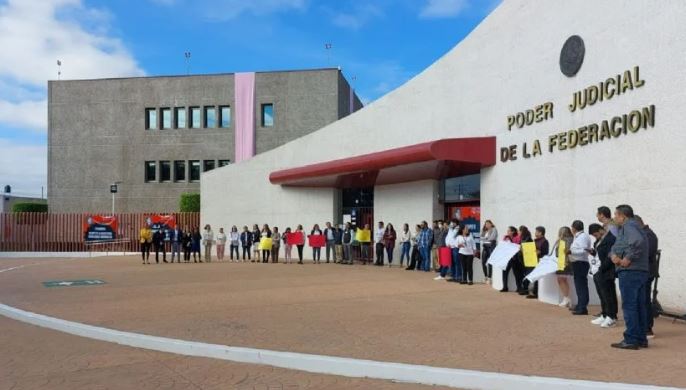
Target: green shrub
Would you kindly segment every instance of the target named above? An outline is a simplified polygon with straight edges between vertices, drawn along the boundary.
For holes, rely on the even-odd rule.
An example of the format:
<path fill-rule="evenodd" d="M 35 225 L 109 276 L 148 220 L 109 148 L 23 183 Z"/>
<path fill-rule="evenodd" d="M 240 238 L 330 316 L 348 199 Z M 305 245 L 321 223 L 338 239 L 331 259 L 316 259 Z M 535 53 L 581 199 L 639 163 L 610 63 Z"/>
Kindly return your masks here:
<path fill-rule="evenodd" d="M 200 193 L 186 193 L 181 195 L 180 202 L 180 212 L 200 212 Z"/>
<path fill-rule="evenodd" d="M 12 212 L 17 213 L 25 212 L 48 213 L 48 205 L 45 203 L 19 202 L 21 203 L 16 203 L 12 205 Z"/>

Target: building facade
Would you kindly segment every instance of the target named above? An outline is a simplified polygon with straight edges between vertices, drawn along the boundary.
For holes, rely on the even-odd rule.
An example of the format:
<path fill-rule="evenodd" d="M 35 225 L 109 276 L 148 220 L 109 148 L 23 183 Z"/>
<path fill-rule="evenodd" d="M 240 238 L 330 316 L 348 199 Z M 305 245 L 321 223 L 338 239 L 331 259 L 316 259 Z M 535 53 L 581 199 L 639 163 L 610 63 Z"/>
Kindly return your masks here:
<path fill-rule="evenodd" d="M 682 129 L 686 82 L 677 59 L 686 52 L 686 3 L 679 1 L 547 1 L 505 0 L 461 43 L 407 83 L 350 116 L 243 163 L 203 174 L 201 182 L 202 222 L 218 226 L 270 223 L 281 228 L 349 219 L 341 203 L 342 193 L 361 189 L 372 209 L 369 220 L 391 222 L 397 227 L 443 217 L 449 213 L 446 195 L 478 202 L 482 220 L 491 219 L 503 235 L 508 226 L 546 226 L 550 240 L 555 240 L 557 230 L 578 218 L 588 224 L 595 222 L 597 207 L 630 204 L 658 235 L 662 254 L 660 296 L 663 305 L 684 312 L 686 300 L 686 268 L 681 266 L 686 210 L 679 205 L 686 194 L 684 183 L 686 133 Z M 232 200 L 227 207 L 225 196 Z"/>
<path fill-rule="evenodd" d="M 110 184 L 118 183 L 118 191 L 115 196 L 115 212 L 165 212 L 178 211 L 180 194 L 198 192 L 201 173 L 265 152 L 336 121 L 361 107 L 361 103 L 339 69 L 317 69 L 297 71 L 84 80 L 49 81 L 48 100 L 48 180 L 49 208 L 51 212 L 109 212 L 112 206 Z"/>

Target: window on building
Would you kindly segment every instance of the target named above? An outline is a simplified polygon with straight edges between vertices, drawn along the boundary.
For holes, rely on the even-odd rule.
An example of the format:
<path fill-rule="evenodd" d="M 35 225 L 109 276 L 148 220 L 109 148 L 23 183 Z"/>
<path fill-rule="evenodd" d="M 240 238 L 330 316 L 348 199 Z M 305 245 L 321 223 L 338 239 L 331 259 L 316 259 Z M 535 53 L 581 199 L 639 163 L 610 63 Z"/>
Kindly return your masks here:
<path fill-rule="evenodd" d="M 207 128 L 213 128 L 217 127 L 217 125 L 216 108 L 212 106 L 208 106 L 204 107 L 204 127 Z"/>
<path fill-rule="evenodd" d="M 262 104 L 261 107 L 261 126 L 264 127 L 271 127 L 274 125 L 273 110 L 273 104 L 269 103 L 267 104 Z"/>
<path fill-rule="evenodd" d="M 157 129 L 157 112 L 156 108 L 146 108 L 145 111 L 146 118 L 145 119 L 145 128 L 148 129 Z"/>
<path fill-rule="evenodd" d="M 201 112 L 199 107 L 190 107 L 190 128 L 200 128 L 201 124 Z"/>
<path fill-rule="evenodd" d="M 221 167 L 229 165 L 231 162 L 231 161 L 227 159 L 228 160 L 219 160 L 218 163 L 218 167 Z"/>
<path fill-rule="evenodd" d="M 169 182 L 171 179 L 171 165 L 170 161 L 161 161 L 159 162 L 160 166 L 160 182 Z"/>
<path fill-rule="evenodd" d="M 145 181 L 148 182 L 152 182 L 156 180 L 156 162 L 154 161 L 146 161 L 145 164 Z"/>
<path fill-rule="evenodd" d="M 220 106 L 219 111 L 219 123 L 221 128 L 228 128 L 230 127 L 231 117 L 231 111 L 230 106 Z"/>
<path fill-rule="evenodd" d="M 204 160 L 203 163 L 203 172 L 205 172 L 213 170 L 215 167 L 215 160 Z"/>
<path fill-rule="evenodd" d="M 161 129 L 171 129 L 172 125 L 172 113 L 170 108 L 161 108 L 161 119 L 162 117 Z"/>
<path fill-rule="evenodd" d="M 178 160 L 174 161 L 174 181 L 177 182 L 182 182 L 186 180 L 186 162 L 182 160 Z"/>
<path fill-rule="evenodd" d="M 480 199 L 480 174 L 474 174 L 465 176 L 451 178 L 445 179 L 442 183 L 442 189 L 441 193 L 443 202 L 454 202 L 477 201 Z"/>
<path fill-rule="evenodd" d="M 180 129 L 186 128 L 187 124 L 186 114 L 186 110 L 185 107 L 178 107 L 176 108 L 175 109 L 175 128 Z"/>
<path fill-rule="evenodd" d="M 190 172 L 189 173 L 190 181 L 199 181 L 200 179 L 200 161 L 198 160 L 190 160 L 189 163 Z"/>

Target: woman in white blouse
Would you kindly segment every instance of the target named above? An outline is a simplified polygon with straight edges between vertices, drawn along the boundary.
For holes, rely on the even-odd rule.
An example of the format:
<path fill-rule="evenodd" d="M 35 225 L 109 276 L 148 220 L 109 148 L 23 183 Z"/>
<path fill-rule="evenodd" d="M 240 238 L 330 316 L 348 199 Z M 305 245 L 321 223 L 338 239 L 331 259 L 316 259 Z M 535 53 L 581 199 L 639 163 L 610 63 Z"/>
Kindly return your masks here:
<path fill-rule="evenodd" d="M 459 233 L 456 240 L 460 258 L 460 264 L 462 268 L 462 279 L 459 284 L 464 284 L 473 285 L 473 263 L 476 246 L 475 241 L 467 225 L 460 225 L 458 231 Z"/>
<path fill-rule="evenodd" d="M 481 257 L 482 267 L 486 284 L 490 283 L 492 275 L 492 266 L 486 263 L 497 244 L 498 240 L 498 232 L 495 226 L 491 220 L 486 220 L 481 235 L 482 252 Z"/>

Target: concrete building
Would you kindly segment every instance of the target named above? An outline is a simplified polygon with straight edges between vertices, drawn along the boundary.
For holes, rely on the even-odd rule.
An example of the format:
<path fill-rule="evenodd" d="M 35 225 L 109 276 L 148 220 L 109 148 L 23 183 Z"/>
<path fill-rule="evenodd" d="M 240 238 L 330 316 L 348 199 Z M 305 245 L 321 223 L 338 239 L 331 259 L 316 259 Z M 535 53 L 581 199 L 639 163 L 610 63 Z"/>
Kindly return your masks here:
<path fill-rule="evenodd" d="M 315 69 L 298 71 L 85 80 L 50 81 L 48 87 L 49 105 L 48 140 L 48 183 L 50 212 L 106 212 L 111 210 L 110 184 L 119 182 L 115 208 L 117 212 L 178 211 L 180 194 L 199 191 L 200 173 L 267 151 L 338 120 L 361 107 L 361 103 L 339 69 Z M 243 100 L 236 101 L 240 93 Z"/>
<path fill-rule="evenodd" d="M 372 205 L 373 220 L 413 224 L 447 215 L 444 182 L 469 175 L 478 187 L 466 197 L 477 197 L 482 219 L 492 219 L 503 234 L 508 225 L 546 226 L 553 241 L 559 228 L 579 218 L 588 224 L 596 221 L 596 207 L 630 203 L 659 236 L 662 253 L 660 295 L 663 305 L 685 311 L 686 293 L 682 282 L 686 276 L 686 268 L 681 266 L 686 210 L 680 205 L 686 194 L 684 183 L 686 132 L 682 131 L 686 84 L 679 59 L 686 51 L 686 3 L 678 0 L 659 1 L 547 1 L 505 0 L 462 42 L 410 81 L 350 116 L 250 160 L 204 174 L 201 181 L 202 223 L 223 226 L 265 223 L 283 228 L 301 223 L 309 229 L 313 224 L 350 218 L 340 203 L 344 193 L 364 187 Z"/>

